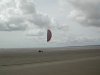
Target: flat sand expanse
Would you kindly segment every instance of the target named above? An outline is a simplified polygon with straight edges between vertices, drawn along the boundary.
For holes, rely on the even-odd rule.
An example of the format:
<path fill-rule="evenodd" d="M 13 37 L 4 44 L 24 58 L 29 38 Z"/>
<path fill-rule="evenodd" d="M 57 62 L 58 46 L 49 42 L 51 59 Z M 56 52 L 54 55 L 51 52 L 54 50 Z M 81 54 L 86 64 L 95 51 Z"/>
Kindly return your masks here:
<path fill-rule="evenodd" d="M 1 52 L 0 55 L 0 75 L 100 75 L 100 49 L 90 49 L 80 50 L 82 49 L 78 50 L 66 50 L 68 49 L 64 50 L 58 50 L 58 52 L 56 48 L 56 50 L 50 50 L 52 51 L 44 49 L 43 48 L 43 52 L 39 53 L 38 50 L 31 49 L 30 51 L 30 49 L 27 51 L 23 51 L 25 50 L 18 52 L 12 52 L 8 53 L 4 52 L 6 53 Z"/>

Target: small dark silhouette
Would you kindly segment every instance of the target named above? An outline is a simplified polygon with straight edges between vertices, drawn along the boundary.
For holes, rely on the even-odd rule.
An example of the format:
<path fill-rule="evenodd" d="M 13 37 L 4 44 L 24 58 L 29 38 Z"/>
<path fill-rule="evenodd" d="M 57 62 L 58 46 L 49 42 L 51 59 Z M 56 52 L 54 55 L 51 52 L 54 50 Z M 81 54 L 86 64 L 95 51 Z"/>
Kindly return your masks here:
<path fill-rule="evenodd" d="M 38 52 L 41 52 L 39 53 L 44 52 L 42 50 L 38 50 Z"/>

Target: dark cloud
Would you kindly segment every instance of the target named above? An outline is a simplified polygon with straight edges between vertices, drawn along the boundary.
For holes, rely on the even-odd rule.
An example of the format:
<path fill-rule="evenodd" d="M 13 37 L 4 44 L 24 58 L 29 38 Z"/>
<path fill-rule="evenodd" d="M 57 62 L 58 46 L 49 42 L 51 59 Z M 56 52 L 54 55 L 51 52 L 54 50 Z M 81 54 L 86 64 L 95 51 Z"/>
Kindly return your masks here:
<path fill-rule="evenodd" d="M 75 10 L 71 11 L 70 16 L 75 20 L 80 23 L 85 25 L 90 26 L 100 27 L 100 0 L 68 0 L 70 1 L 64 0 L 67 2 L 69 2 L 73 5 L 74 9 Z"/>

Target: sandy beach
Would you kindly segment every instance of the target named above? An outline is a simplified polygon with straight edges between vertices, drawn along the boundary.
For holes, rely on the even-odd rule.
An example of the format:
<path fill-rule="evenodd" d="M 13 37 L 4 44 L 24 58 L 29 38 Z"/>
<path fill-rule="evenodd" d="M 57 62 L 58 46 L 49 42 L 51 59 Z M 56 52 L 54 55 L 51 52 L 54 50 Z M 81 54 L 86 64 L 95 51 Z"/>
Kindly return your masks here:
<path fill-rule="evenodd" d="M 44 51 L 42 52 L 38 52 L 39 49 L 14 49 L 6 50 L 8 49 L 2 50 L 0 52 L 0 75 L 100 75 L 100 49 L 98 48 L 92 48 L 92 49 L 87 48 L 83 49 L 85 48 L 78 48 L 74 49 L 68 48 L 48 48 L 42 49 L 40 49 Z"/>

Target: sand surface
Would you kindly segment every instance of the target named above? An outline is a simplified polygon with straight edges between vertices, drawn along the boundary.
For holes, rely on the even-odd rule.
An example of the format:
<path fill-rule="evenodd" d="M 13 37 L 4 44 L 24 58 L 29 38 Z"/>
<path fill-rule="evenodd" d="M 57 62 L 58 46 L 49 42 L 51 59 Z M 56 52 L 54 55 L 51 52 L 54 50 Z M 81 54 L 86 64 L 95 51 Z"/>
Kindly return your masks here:
<path fill-rule="evenodd" d="M 31 49 L 30 51 L 30 49 L 27 51 L 28 50 L 24 51 L 23 49 L 21 53 L 21 51 L 19 52 L 13 51 L 15 52 L 1 52 L 0 55 L 0 75 L 100 75 L 100 49 L 88 49 L 82 50 L 84 49 L 76 50 L 67 50 L 69 49 L 63 50 L 58 50 L 58 52 L 56 48 L 56 50 L 50 50 L 52 51 L 44 49 L 43 48 L 43 52 L 39 53 L 38 50 Z"/>

